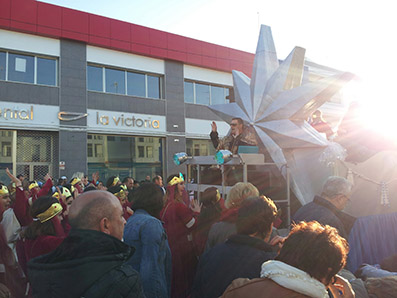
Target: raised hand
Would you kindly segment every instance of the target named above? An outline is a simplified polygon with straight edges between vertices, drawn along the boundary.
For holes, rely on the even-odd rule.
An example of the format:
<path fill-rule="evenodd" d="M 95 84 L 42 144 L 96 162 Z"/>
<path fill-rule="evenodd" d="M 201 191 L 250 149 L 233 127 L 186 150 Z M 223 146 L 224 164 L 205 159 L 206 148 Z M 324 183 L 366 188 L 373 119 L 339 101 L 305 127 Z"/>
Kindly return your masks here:
<path fill-rule="evenodd" d="M 215 122 L 213 121 L 211 124 L 212 132 L 217 132 L 217 126 Z"/>
<path fill-rule="evenodd" d="M 193 199 L 190 204 L 190 208 L 193 212 L 200 213 L 201 211 L 202 203 L 200 204 L 199 205 L 198 201 Z"/>

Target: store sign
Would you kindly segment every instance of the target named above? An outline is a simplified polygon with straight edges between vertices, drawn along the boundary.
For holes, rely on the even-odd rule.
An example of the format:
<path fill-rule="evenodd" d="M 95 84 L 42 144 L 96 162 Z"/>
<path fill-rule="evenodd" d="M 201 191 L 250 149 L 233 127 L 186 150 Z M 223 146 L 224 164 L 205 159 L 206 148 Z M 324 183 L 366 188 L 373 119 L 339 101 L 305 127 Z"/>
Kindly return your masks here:
<path fill-rule="evenodd" d="M 25 109 L 14 108 L 0 107 L 0 118 L 4 119 L 5 120 L 13 119 L 28 120 L 33 120 L 34 118 L 34 107 L 31 105 L 29 108 Z"/>
<path fill-rule="evenodd" d="M 88 110 L 88 128 L 101 128 L 105 130 L 129 131 L 134 132 L 165 132 L 165 116 L 151 115 L 131 113 L 112 112 L 108 111 L 94 110 Z"/>
<path fill-rule="evenodd" d="M 8 127 L 36 128 L 53 128 L 59 126 L 59 121 L 57 117 L 59 110 L 59 106 L 41 105 L 36 105 L 21 103 L 10 102 L 0 101 L 0 125 Z"/>

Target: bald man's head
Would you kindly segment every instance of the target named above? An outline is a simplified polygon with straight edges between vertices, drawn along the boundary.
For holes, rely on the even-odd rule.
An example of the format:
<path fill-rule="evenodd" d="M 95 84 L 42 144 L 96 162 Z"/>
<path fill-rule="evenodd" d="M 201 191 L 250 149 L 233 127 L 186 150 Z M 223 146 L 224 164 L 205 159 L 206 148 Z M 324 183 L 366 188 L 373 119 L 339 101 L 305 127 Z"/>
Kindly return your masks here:
<path fill-rule="evenodd" d="M 77 229 L 85 229 L 101 231 L 121 239 L 125 221 L 122 217 L 123 212 L 119 200 L 112 194 L 106 191 L 97 190 L 84 193 L 80 195 L 74 200 L 69 212 L 69 222 L 72 228 Z"/>

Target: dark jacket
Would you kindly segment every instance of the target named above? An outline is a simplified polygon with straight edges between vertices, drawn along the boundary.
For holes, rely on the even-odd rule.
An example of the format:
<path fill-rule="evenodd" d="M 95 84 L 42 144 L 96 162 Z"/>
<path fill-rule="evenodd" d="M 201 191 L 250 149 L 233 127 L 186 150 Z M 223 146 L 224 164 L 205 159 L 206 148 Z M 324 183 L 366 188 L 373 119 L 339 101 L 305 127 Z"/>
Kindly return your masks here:
<path fill-rule="evenodd" d="M 132 256 L 134 249 L 116 238 L 101 232 L 90 230 L 71 230 L 70 234 L 58 248 L 49 254 L 32 259 L 28 264 L 28 276 L 32 286 L 33 297 L 51 297 L 64 298 L 83 297 L 87 298 L 106 297 L 144 297 L 140 279 L 138 274 L 131 266 L 124 263 Z"/>
<path fill-rule="evenodd" d="M 341 211 L 335 207 L 332 203 L 321 197 L 315 196 L 313 201 L 303 206 L 297 211 L 293 217 L 293 221 L 297 222 L 302 221 L 310 221 L 315 220 L 322 224 L 331 226 L 336 228 L 341 236 L 347 239 L 351 229 L 353 226 L 356 218 L 348 214 Z"/>
<path fill-rule="evenodd" d="M 237 234 L 232 236 L 224 243 L 217 245 L 202 256 L 199 263 L 194 282 L 191 297 L 204 297 L 208 298 L 221 296 L 231 282 L 237 278 L 254 278 L 260 276 L 261 266 L 263 262 L 273 259 L 276 255 L 272 250 L 271 246 L 262 240 L 246 235 Z"/>

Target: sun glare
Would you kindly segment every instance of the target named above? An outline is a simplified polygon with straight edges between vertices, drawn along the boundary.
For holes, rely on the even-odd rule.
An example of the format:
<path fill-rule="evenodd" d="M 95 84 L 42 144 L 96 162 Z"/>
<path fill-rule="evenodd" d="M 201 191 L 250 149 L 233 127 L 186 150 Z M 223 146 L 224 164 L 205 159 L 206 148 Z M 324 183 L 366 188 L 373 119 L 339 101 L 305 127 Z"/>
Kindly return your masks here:
<path fill-rule="evenodd" d="M 369 84 L 362 81 L 356 81 L 348 85 L 344 93 L 345 97 L 350 103 L 357 102 L 359 106 L 356 113 L 357 119 L 364 128 L 381 135 L 396 143 L 397 141 L 397 129 L 395 124 L 395 120 L 397 117 L 397 102 L 391 98 L 393 94 L 390 90 L 382 89 L 376 84 Z"/>

